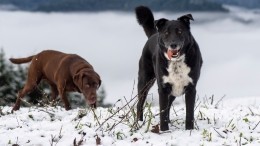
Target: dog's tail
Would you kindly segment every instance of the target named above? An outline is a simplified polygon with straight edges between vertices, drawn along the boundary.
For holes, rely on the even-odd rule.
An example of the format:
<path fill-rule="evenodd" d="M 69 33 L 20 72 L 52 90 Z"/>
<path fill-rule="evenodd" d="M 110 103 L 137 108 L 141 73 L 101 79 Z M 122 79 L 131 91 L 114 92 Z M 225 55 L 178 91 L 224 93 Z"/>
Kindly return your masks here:
<path fill-rule="evenodd" d="M 34 56 L 28 56 L 30 57 L 22 58 L 11 58 L 9 59 L 12 63 L 17 64 L 27 63 L 31 61 L 32 60 Z"/>
<path fill-rule="evenodd" d="M 153 34 L 157 33 L 157 31 L 154 25 L 154 17 L 151 11 L 148 7 L 142 6 L 138 6 L 140 7 L 136 7 L 135 10 L 136 15 L 138 23 L 142 26 L 148 38 L 152 36 Z"/>

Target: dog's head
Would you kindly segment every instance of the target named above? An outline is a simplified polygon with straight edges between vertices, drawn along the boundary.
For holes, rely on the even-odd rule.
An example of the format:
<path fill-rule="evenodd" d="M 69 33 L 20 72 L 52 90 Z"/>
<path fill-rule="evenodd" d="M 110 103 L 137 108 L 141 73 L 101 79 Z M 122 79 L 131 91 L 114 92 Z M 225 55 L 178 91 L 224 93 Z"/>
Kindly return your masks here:
<path fill-rule="evenodd" d="M 73 76 L 73 80 L 76 85 L 79 89 L 81 93 L 83 93 L 84 96 L 87 102 L 90 106 L 94 107 L 96 106 L 97 96 L 97 89 L 100 87 L 101 83 L 100 77 L 95 71 L 91 70 L 82 70 Z"/>
<path fill-rule="evenodd" d="M 194 20 L 191 14 L 187 14 L 178 18 L 177 20 L 168 20 L 164 18 L 155 21 L 155 26 L 158 31 L 159 35 L 159 45 L 162 46 L 165 57 L 169 60 L 174 60 L 183 54 L 186 50 L 187 46 L 191 40 L 192 39 L 190 31 L 190 20 Z"/>

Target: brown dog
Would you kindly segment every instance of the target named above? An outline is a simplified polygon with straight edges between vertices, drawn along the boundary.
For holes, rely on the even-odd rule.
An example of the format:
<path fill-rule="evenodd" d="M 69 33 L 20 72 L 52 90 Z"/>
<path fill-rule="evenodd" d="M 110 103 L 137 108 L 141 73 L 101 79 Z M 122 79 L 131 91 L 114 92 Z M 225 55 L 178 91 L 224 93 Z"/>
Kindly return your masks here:
<path fill-rule="evenodd" d="M 12 111 L 18 110 L 20 108 L 20 104 L 21 100 L 20 99 L 30 92 L 35 89 L 42 79 L 45 79 L 49 84 L 51 88 L 51 96 L 52 100 L 55 100 L 59 93 L 64 104 L 66 110 L 68 110 L 71 108 L 66 96 L 66 92 L 75 91 L 83 94 L 90 105 L 96 107 L 96 100 L 97 96 L 96 91 L 101 84 L 100 76 L 96 73 L 91 65 L 85 60 L 81 57 L 75 54 L 67 54 L 60 52 L 52 50 L 47 50 L 39 53 L 40 54 L 35 55 L 25 58 L 17 58 L 19 59 L 10 58 L 10 61 L 15 64 L 26 63 L 32 61 L 28 71 L 28 77 L 25 85 L 22 90 L 19 91 L 17 99 Z"/>

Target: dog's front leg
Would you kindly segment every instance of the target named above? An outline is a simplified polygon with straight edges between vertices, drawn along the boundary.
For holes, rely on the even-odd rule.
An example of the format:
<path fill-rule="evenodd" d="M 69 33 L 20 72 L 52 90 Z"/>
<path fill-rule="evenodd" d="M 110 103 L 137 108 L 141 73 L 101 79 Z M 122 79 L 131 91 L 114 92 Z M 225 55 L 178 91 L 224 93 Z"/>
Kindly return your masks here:
<path fill-rule="evenodd" d="M 160 112 L 160 127 L 161 131 L 164 131 L 169 130 L 168 121 L 169 123 L 169 113 L 168 109 L 169 101 L 168 96 L 167 89 L 162 87 L 159 87 L 159 96 Z"/>
<path fill-rule="evenodd" d="M 194 109 L 196 94 L 196 90 L 194 86 L 189 86 L 191 87 L 187 88 L 185 95 L 186 109 L 186 119 L 185 126 L 186 130 L 194 129 Z"/>

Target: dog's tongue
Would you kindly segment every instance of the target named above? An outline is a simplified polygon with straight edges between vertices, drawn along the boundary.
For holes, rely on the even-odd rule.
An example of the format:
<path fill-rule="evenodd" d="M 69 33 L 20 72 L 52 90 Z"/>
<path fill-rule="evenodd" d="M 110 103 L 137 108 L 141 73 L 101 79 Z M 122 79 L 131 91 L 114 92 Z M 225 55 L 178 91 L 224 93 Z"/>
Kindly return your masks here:
<path fill-rule="evenodd" d="M 167 52 L 168 58 L 170 59 L 176 56 L 177 56 L 178 50 L 176 49 L 168 49 Z"/>

